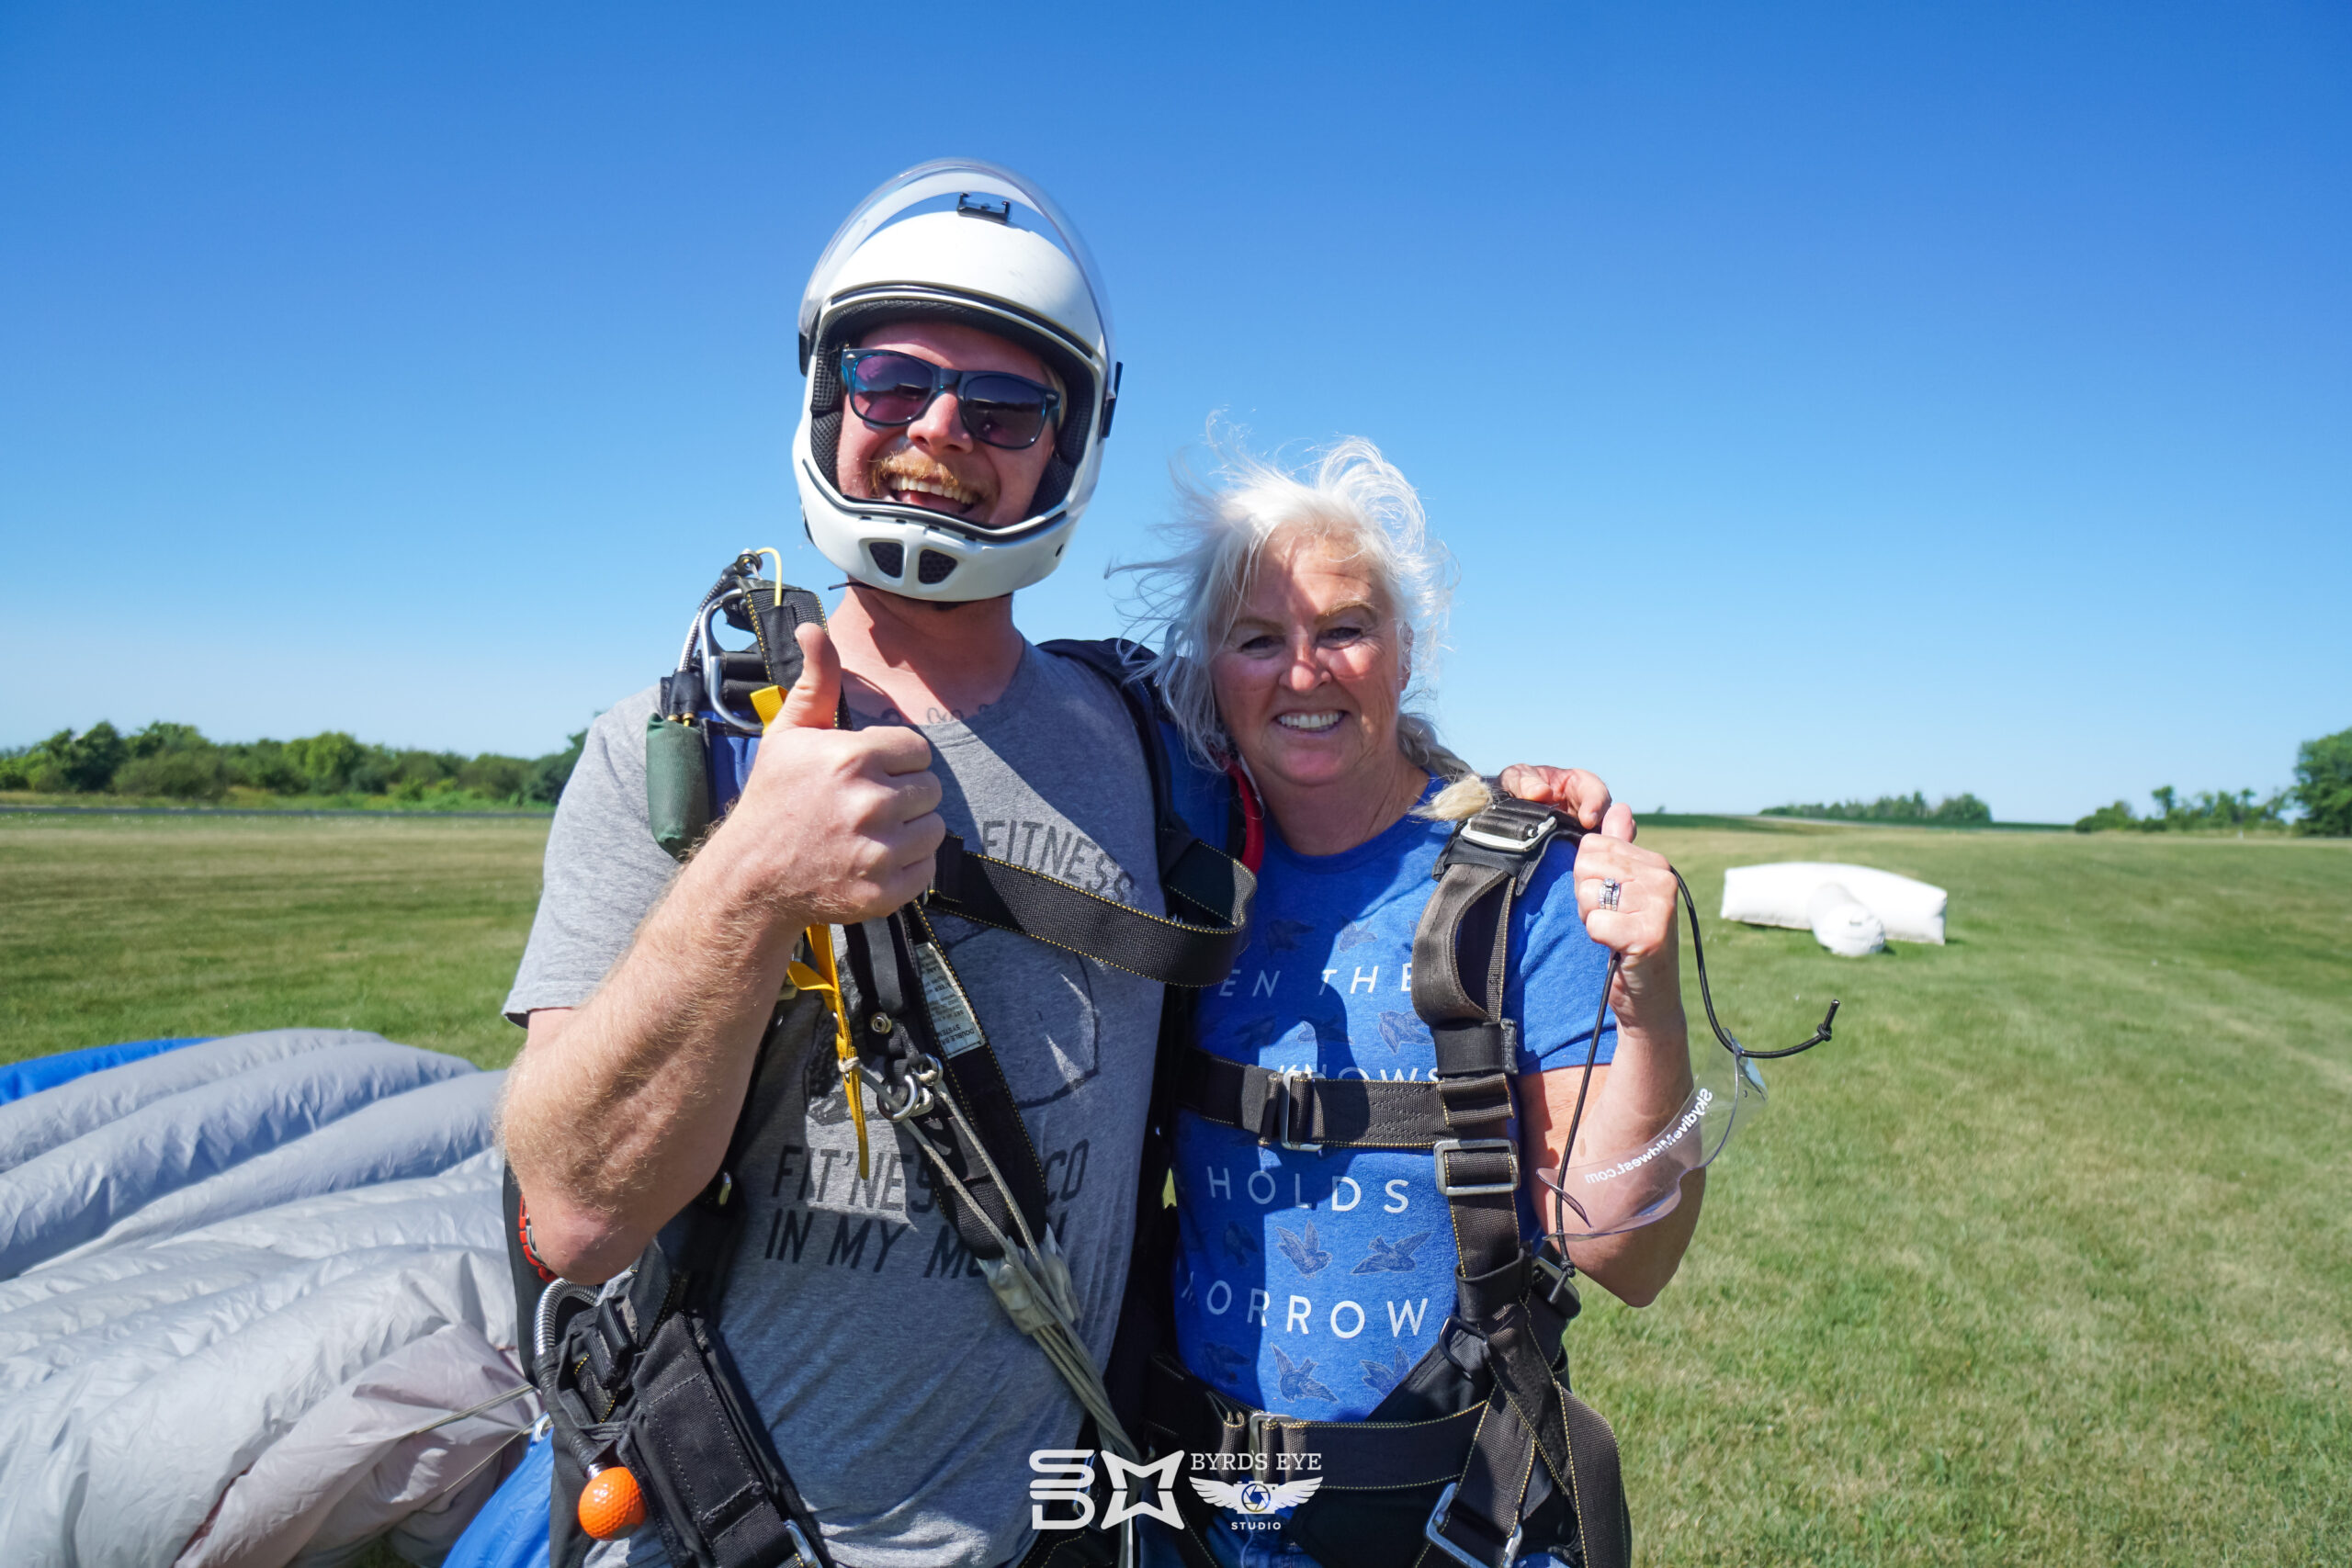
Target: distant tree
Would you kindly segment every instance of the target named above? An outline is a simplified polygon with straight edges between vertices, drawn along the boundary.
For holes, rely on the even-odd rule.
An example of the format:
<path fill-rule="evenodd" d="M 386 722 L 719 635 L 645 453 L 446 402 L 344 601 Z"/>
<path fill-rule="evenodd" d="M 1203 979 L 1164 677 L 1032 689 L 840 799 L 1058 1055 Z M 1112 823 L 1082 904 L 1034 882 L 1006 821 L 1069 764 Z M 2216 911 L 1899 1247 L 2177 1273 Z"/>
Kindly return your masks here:
<path fill-rule="evenodd" d="M 131 758 L 115 773 L 112 786 L 115 794 L 131 796 L 160 796 L 180 799 L 217 801 L 226 795 L 232 782 L 230 768 L 218 748 L 204 746 L 161 751 Z"/>
<path fill-rule="evenodd" d="M 2292 795 L 2303 812 L 2297 828 L 2302 832 L 2336 837 L 2352 836 L 2352 728 L 2301 743 L 2298 752 Z"/>
<path fill-rule="evenodd" d="M 526 791 L 526 797 L 535 802 L 553 805 L 559 799 L 582 754 L 587 731 L 583 729 L 570 736 L 567 750 L 536 759 L 531 765 L 531 773 Z"/>
<path fill-rule="evenodd" d="M 2103 807 L 2076 821 L 2074 826 L 2075 831 L 2084 833 L 2136 827 L 2140 825 L 2131 807 L 2126 801 L 2120 799 L 2109 806 Z"/>
<path fill-rule="evenodd" d="M 321 794 L 348 793 L 359 785 L 358 776 L 368 750 L 345 732 L 323 732 L 318 735 L 286 742 L 286 755 L 311 791 Z"/>
<path fill-rule="evenodd" d="M 1947 798 L 1939 802 L 1930 816 L 1930 820 L 1951 826 L 1987 826 L 1994 820 L 1991 807 L 1972 794 L 1963 792 L 1961 795 Z"/>
<path fill-rule="evenodd" d="M 125 740 L 110 722 L 102 721 L 79 734 L 63 729 L 33 746 L 28 756 L 28 781 L 33 789 L 53 793 L 95 793 L 104 791 L 129 753 Z"/>

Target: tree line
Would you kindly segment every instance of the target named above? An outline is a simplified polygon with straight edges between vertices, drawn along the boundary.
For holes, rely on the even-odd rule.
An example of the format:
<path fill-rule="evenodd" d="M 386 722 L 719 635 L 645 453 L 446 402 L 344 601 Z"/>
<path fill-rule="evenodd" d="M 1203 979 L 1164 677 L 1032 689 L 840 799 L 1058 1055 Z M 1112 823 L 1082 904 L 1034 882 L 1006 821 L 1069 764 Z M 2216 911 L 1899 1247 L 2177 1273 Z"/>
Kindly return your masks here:
<path fill-rule="evenodd" d="M 191 725 L 157 721 L 127 735 L 103 720 L 84 731 L 62 730 L 31 746 L 0 750 L 0 789 L 219 802 L 238 788 L 282 797 L 380 797 L 396 804 L 443 807 L 550 805 L 558 798 L 581 752 L 586 730 L 572 735 L 566 750 L 537 758 L 386 748 L 336 730 L 288 740 L 215 742 Z"/>
<path fill-rule="evenodd" d="M 1953 827 L 1990 826 L 1994 819 L 1990 807 L 1969 792 L 1945 798 L 1930 807 L 1919 792 L 1906 795 L 1883 796 L 1868 803 L 1857 801 L 1824 804 L 1792 804 L 1767 807 L 1760 815 L 1781 817 Z"/>
<path fill-rule="evenodd" d="M 2127 801 L 2118 800 L 2095 811 L 2074 824 L 2078 832 L 2119 829 L 2154 831 L 2278 827 L 2311 835 L 2352 837 L 2352 728 L 2301 743 L 2298 750 L 2294 784 L 2258 800 L 2251 788 L 2233 793 L 2206 791 L 2185 796 L 2168 784 L 2149 792 L 2155 809 L 2147 816 L 2137 815 Z"/>

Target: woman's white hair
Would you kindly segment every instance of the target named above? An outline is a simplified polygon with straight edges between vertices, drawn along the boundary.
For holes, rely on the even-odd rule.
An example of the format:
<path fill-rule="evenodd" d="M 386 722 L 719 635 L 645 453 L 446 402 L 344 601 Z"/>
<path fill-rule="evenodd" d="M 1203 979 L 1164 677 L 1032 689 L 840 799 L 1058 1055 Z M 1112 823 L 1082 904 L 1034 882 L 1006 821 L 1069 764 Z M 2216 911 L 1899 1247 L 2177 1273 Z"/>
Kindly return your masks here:
<path fill-rule="evenodd" d="M 1216 709 L 1207 664 L 1223 644 L 1271 542 L 1309 537 L 1337 547 L 1342 558 L 1365 565 L 1396 637 L 1408 680 L 1401 699 L 1396 737 L 1405 757 L 1430 773 L 1452 779 L 1475 778 L 1470 766 L 1441 743 L 1430 718 L 1405 706 L 1428 691 L 1452 594 L 1453 562 L 1442 545 L 1430 537 L 1424 510 L 1413 488 L 1368 440 L 1350 437 L 1322 450 L 1297 470 L 1286 470 L 1223 440 L 1212 426 L 1208 449 L 1216 463 L 1205 475 L 1178 468 L 1174 516 L 1156 530 L 1170 554 L 1114 569 L 1136 578 L 1132 630 L 1156 652 L 1149 667 L 1194 758 L 1217 767 L 1235 755 Z"/>

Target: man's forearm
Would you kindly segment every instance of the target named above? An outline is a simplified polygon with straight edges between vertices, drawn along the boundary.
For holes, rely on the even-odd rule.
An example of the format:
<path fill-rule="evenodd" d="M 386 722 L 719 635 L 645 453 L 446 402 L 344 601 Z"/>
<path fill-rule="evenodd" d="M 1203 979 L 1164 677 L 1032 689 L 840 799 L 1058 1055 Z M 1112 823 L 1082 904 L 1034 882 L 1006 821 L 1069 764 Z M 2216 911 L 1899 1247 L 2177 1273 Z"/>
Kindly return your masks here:
<path fill-rule="evenodd" d="M 543 1260 L 568 1278 L 595 1281 L 618 1271 L 717 1173 L 748 1086 L 757 1047 L 782 987 L 793 947 L 804 923 L 797 911 L 777 908 L 729 871 L 727 856 L 704 854 L 689 864 L 641 925 L 628 951 L 589 1000 L 569 1017 L 538 1021 L 512 1073 L 503 1116 L 504 1145 L 532 1217 L 533 1240 Z"/>

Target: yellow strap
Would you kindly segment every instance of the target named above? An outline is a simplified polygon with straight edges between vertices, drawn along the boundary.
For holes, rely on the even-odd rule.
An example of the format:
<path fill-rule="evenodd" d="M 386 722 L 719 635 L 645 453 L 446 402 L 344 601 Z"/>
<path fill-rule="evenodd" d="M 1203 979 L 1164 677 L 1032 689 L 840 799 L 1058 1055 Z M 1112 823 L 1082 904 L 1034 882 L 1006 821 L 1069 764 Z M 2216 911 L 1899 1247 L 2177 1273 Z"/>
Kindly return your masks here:
<path fill-rule="evenodd" d="M 785 700 L 786 689 L 774 684 L 755 689 L 750 695 L 750 699 L 764 728 L 774 726 Z"/>
<path fill-rule="evenodd" d="M 806 940 L 814 965 L 794 961 L 788 965 L 787 979 L 801 990 L 814 991 L 825 996 L 835 1019 L 835 1048 L 849 1111 L 856 1131 L 859 1179 L 871 1180 L 868 1134 L 863 1111 L 862 1085 L 851 1027 L 841 989 L 830 926 L 817 925 L 807 929 Z"/>

